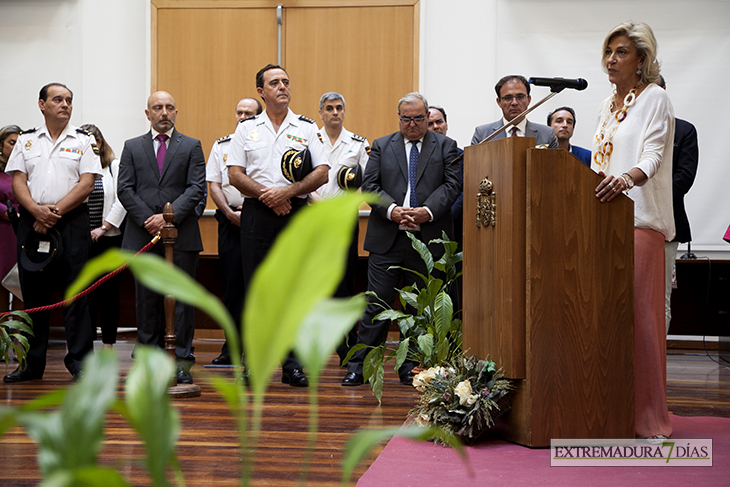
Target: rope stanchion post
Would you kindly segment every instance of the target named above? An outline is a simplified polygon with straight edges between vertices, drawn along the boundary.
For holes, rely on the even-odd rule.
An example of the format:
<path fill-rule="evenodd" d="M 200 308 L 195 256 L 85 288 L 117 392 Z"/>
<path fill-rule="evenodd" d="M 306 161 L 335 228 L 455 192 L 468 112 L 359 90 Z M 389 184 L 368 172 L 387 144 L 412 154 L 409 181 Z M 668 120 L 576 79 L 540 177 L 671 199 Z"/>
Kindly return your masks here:
<path fill-rule="evenodd" d="M 171 203 L 167 202 L 164 207 L 163 212 L 164 224 L 160 234 L 165 251 L 165 260 L 170 265 L 174 265 L 173 260 L 173 249 L 175 241 L 177 237 L 177 230 L 174 225 L 174 212 Z M 177 362 L 175 351 L 175 345 L 176 339 L 174 323 L 176 299 L 170 295 L 164 296 L 164 308 L 166 332 L 164 340 L 165 344 L 165 349 L 173 361 Z M 201 395 L 201 391 L 200 387 L 194 384 L 178 384 L 176 371 L 171 380 L 171 385 L 168 389 L 168 394 L 177 398 L 197 397 Z"/>

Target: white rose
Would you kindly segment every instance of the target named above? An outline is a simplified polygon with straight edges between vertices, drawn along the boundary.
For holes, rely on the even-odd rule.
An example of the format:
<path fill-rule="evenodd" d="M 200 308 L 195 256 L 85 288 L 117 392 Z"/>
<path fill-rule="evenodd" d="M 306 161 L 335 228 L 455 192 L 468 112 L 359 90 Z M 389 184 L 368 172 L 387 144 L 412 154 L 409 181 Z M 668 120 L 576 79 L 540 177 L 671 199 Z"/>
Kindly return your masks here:
<path fill-rule="evenodd" d="M 415 419 L 416 425 L 420 427 L 428 427 L 429 425 L 429 416 L 424 413 L 420 413 Z"/>
<path fill-rule="evenodd" d="M 466 405 L 473 391 L 470 383 L 468 380 L 464 380 L 457 385 L 454 390 L 454 393 L 459 397 L 461 405 Z"/>

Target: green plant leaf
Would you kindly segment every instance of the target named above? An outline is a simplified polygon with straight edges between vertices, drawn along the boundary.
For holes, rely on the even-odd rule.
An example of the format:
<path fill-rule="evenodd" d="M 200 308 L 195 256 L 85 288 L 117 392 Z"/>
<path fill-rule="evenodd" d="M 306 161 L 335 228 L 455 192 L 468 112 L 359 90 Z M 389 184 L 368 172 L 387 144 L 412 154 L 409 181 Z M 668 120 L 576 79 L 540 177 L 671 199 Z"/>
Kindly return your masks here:
<path fill-rule="evenodd" d="M 446 433 L 440 429 L 434 427 L 424 428 L 412 426 L 404 426 L 373 430 L 360 430 L 348 440 L 342 466 L 342 485 L 349 485 L 352 473 L 357 466 L 370 452 L 375 446 L 396 436 L 425 441 L 434 438 L 455 449 L 462 459 L 469 473 L 473 476 L 473 470 L 461 442 L 456 436 Z"/>
<path fill-rule="evenodd" d="M 155 348 L 140 346 L 135 349 L 135 360 L 125 382 L 127 418 L 144 442 L 146 453 L 145 464 L 156 487 L 167 486 L 166 470 L 173 462 L 176 443 L 179 433 L 179 419 L 177 411 L 172 408 L 167 392 L 168 386 L 175 370 L 175 362 L 164 352 Z"/>
<path fill-rule="evenodd" d="M 363 349 L 368 348 L 368 345 L 362 343 L 358 343 L 353 346 L 348 352 L 343 360 L 342 366 L 343 365 L 347 364 L 354 354 Z"/>
<path fill-rule="evenodd" d="M 396 371 L 400 368 L 407 358 L 410 344 L 410 338 L 406 338 L 402 340 L 398 346 L 396 354 L 396 361 L 394 367 Z"/>
<path fill-rule="evenodd" d="M 340 281 L 344 271 L 347 252 L 358 213 L 357 208 L 366 196 L 353 193 L 344 196 L 323 201 L 301 210 L 280 234 L 267 256 L 257 269 L 248 292 L 244 314 L 244 341 L 252 389 L 261 398 L 275 369 L 292 348 L 299 326 L 315 304 L 323 298 L 331 296 Z"/>
<path fill-rule="evenodd" d="M 420 311 L 419 303 L 419 299 L 420 293 L 418 294 L 404 290 L 398 289 L 398 293 L 401 300 L 402 305 L 406 305 L 411 306 L 418 311 Z"/>
<path fill-rule="evenodd" d="M 39 487 L 129 487 L 129 485 L 119 473 L 111 469 L 98 467 L 86 467 L 72 471 L 66 471 L 58 472 L 43 481 Z"/>
<path fill-rule="evenodd" d="M 391 320 L 399 320 L 408 317 L 412 315 L 407 314 L 400 310 L 386 309 L 374 317 L 372 321 Z"/>
<path fill-rule="evenodd" d="M 412 247 L 417 251 L 421 258 L 424 262 L 427 268 L 429 277 L 432 274 L 434 266 L 433 256 L 425 243 L 415 237 L 411 232 L 407 232 L 408 237 L 410 238 L 412 243 Z"/>
<path fill-rule="evenodd" d="M 107 351 L 89 355 L 83 365 L 83 374 L 81 380 L 69 389 L 59 410 L 49 413 L 26 412 L 18 417 L 19 422 L 24 426 L 29 436 L 37 442 L 39 450 L 38 457 L 39 468 L 44 478 L 66 471 L 73 472 L 84 467 L 95 466 L 104 435 L 103 429 L 106 412 L 115 400 L 118 372 L 118 361 L 115 352 Z"/>
<path fill-rule="evenodd" d="M 428 334 L 422 335 L 417 338 L 417 343 L 419 348 L 422 352 L 424 356 L 424 359 L 429 359 L 429 364 L 424 363 L 424 365 L 433 365 L 433 335 L 429 333 Z"/>
<path fill-rule="evenodd" d="M 147 253 L 136 255 L 130 252 L 112 248 L 100 256 L 88 262 L 81 271 L 78 277 L 66 291 L 66 299 L 81 291 L 91 284 L 101 275 L 116 269 L 127 263 L 130 270 L 138 281 L 150 289 L 162 295 L 171 295 L 178 301 L 198 308 L 206 313 L 224 329 L 226 337 L 230 339 L 231 356 L 235 364 L 238 360 L 240 347 L 237 338 L 234 322 L 221 302 L 192 277 L 178 268 L 167 263 L 164 259 L 153 253 Z"/>
<path fill-rule="evenodd" d="M 364 296 L 356 296 L 351 299 L 325 299 L 317 303 L 306 316 L 299 330 L 295 345 L 295 350 L 298 357 L 316 384 L 325 365 L 336 348 L 362 314 L 366 304 Z"/>
<path fill-rule="evenodd" d="M 386 347 L 385 342 L 379 346 L 374 348 L 368 353 L 363 362 L 363 374 L 364 380 L 370 383 L 372 392 L 378 400 L 379 404 L 381 403 L 384 375 L 384 362 Z"/>
<path fill-rule="evenodd" d="M 453 309 L 453 304 L 450 296 L 445 291 L 441 291 L 436 296 L 434 310 L 434 322 L 436 333 L 436 339 L 440 342 L 447 336 L 452 327 Z"/>
<path fill-rule="evenodd" d="M 441 363 L 448 359 L 451 349 L 448 337 L 447 339 L 445 336 L 444 338 L 440 339 L 437 344 L 436 363 Z"/>

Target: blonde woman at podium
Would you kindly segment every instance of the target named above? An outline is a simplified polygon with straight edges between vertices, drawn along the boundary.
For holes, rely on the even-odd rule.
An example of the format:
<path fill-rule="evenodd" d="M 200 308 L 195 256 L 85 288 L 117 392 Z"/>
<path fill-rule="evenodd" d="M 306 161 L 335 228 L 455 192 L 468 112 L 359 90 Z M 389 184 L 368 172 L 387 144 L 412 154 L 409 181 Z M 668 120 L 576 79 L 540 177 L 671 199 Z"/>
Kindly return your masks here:
<path fill-rule="evenodd" d="M 614 93 L 601 103 L 599 114 L 592 167 L 598 174 L 605 177 L 596 188 L 596 197 L 602 202 L 610 202 L 623 192 L 634 201 L 635 235 L 635 271 L 634 309 L 635 331 L 635 424 L 637 438 L 668 438 L 673 433 L 666 402 L 666 349 L 664 303 L 664 242 L 672 240 L 675 233 L 672 204 L 672 161 L 674 130 L 673 107 L 665 91 L 655 84 L 660 74 L 660 65 L 656 58 L 657 44 L 651 28 L 643 23 L 625 22 L 612 29 L 603 41 L 602 62 L 610 81 L 615 87 Z"/>

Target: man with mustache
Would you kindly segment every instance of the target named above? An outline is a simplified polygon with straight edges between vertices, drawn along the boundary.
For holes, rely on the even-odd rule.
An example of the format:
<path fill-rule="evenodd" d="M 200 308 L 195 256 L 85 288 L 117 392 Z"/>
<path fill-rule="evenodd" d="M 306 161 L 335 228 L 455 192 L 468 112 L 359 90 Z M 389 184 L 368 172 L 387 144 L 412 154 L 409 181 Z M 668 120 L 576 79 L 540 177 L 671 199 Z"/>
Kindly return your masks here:
<path fill-rule="evenodd" d="M 151 124 L 151 130 L 143 135 L 126 141 L 120 161 L 118 188 L 118 196 L 128 213 L 122 248 L 137 252 L 163 229 L 164 221 L 162 213 L 167 201 L 172 204 L 177 235 L 173 249 L 173 263 L 194 278 L 197 272 L 199 253 L 203 248 L 198 223 L 203 208 L 200 203 L 205 197 L 205 162 L 200 141 L 183 135 L 174 128 L 178 111 L 173 97 L 168 92 L 160 91 L 149 96 L 145 113 Z M 135 287 L 137 327 L 137 343 L 164 348 L 165 325 L 163 297 L 147 288 L 137 281 Z M 194 333 L 194 307 L 177 302 L 174 315 L 176 340 L 177 382 L 191 384 L 193 380 L 190 370 L 194 361 L 192 342 Z M 164 256 L 164 245 L 158 244 L 151 251 Z"/>
<path fill-rule="evenodd" d="M 295 213 L 307 204 L 308 194 L 327 182 L 329 166 L 321 143 L 317 140 L 316 127 L 312 119 L 294 114 L 289 108 L 291 96 L 290 81 L 286 72 L 281 66 L 270 64 L 259 70 L 256 76 L 257 92 L 267 105 L 262 113 L 239 124 L 231 141 L 227 163 L 230 182 L 245 196 L 241 214 L 241 243 L 244 284 L 248 288 L 256 268 L 264 259 L 279 233 L 284 229 Z M 292 150 L 299 152 L 306 150 L 310 152 L 312 171 L 300 180 L 291 183 L 282 173 L 283 155 Z M 282 382 L 295 387 L 308 387 L 308 380 L 298 360 L 291 352 L 282 365 Z"/>
<path fill-rule="evenodd" d="M 13 174 L 13 192 L 21 206 L 17 237 L 21 288 L 26 309 L 52 304 L 52 291 L 59 290 L 63 293 L 74 280 L 88 259 L 91 242 L 86 201 L 102 171 L 94 137 L 90 133 L 69 124 L 73 103 L 73 94 L 64 84 L 51 83 L 41 88 L 38 105 L 45 119 L 45 125 L 21 133 L 7 163 L 6 172 Z M 92 351 L 95 331 L 91 325 L 86 298 L 82 298 L 63 308 L 68 351 L 63 361 L 74 380 L 78 379 L 85 355 Z M 29 338 L 30 347 L 25 361 L 13 372 L 4 377 L 4 382 L 20 382 L 42 378 L 45 370 L 49 331 L 50 311 L 33 314 L 33 336 Z"/>

